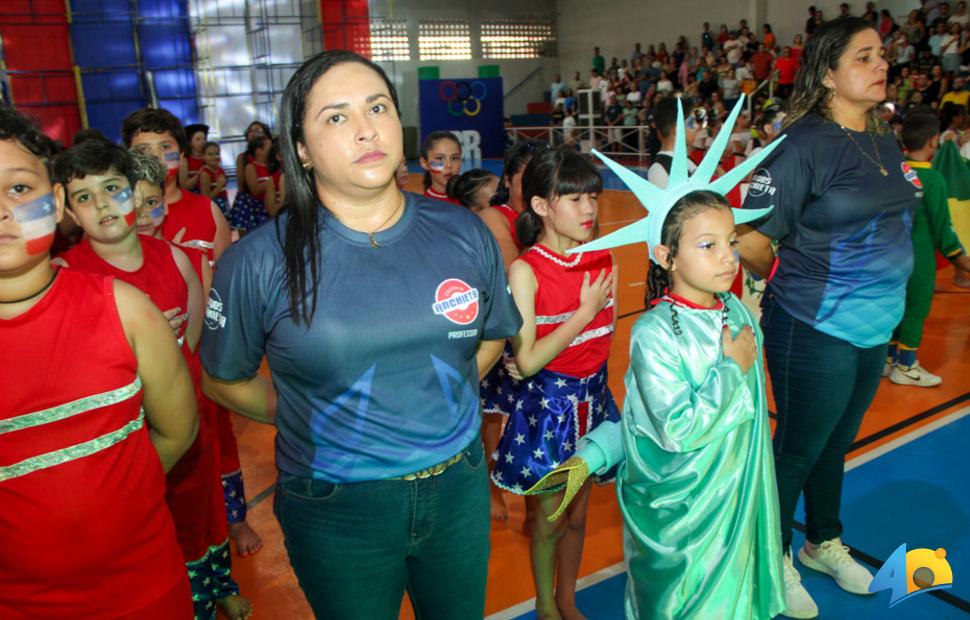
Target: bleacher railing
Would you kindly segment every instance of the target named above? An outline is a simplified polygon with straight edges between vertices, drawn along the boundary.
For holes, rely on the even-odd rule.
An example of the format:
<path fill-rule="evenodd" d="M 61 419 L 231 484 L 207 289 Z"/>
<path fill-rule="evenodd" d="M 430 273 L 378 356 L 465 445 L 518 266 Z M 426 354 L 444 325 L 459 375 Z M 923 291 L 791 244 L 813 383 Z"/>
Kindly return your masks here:
<path fill-rule="evenodd" d="M 507 127 L 505 132 L 509 143 L 524 139 L 542 140 L 553 146 L 573 146 L 582 153 L 589 154 L 593 148 L 613 158 L 635 158 L 640 165 L 648 163 L 650 158 L 646 146 L 647 139 L 651 130 L 650 126 L 617 126 L 584 125 L 573 128 L 564 128 L 560 126 L 514 127 Z"/>

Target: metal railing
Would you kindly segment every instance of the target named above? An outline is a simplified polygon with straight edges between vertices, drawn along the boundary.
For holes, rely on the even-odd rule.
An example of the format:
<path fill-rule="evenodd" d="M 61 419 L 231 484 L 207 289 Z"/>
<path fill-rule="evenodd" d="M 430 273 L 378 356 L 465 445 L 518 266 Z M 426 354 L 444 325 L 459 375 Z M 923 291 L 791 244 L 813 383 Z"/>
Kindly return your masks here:
<path fill-rule="evenodd" d="M 506 134 L 508 141 L 513 142 L 523 139 L 532 139 L 543 140 L 554 146 L 573 146 L 583 153 L 589 154 L 593 148 L 613 158 L 634 158 L 642 165 L 649 162 L 650 158 L 646 148 L 647 137 L 652 129 L 648 126 L 595 126 L 584 125 L 570 128 L 560 126 L 506 127 Z"/>
<path fill-rule="evenodd" d="M 756 94 L 766 87 L 768 88 L 768 95 L 769 99 L 774 97 L 774 92 L 777 81 L 778 71 L 775 70 L 770 73 L 768 77 L 764 80 L 752 91 L 746 95 L 747 99 L 747 106 L 748 116 L 753 126 L 755 119 L 753 112 L 753 107 L 755 96 Z"/>

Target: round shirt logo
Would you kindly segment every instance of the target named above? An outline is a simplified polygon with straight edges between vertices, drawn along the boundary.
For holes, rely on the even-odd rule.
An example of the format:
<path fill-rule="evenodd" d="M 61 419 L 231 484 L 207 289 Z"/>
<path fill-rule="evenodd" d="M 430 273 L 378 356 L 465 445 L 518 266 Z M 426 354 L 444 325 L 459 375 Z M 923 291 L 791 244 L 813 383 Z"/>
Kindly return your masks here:
<path fill-rule="evenodd" d="M 765 168 L 759 168 L 752 176 L 747 195 L 753 197 L 758 197 L 767 194 L 774 196 L 776 189 L 772 184 L 772 178 L 770 172 Z"/>
<path fill-rule="evenodd" d="M 224 305 L 218 292 L 215 288 L 211 288 L 208 301 L 204 322 L 205 326 L 211 330 L 215 330 L 225 326 L 226 322 L 226 318 L 224 314 Z"/>
<path fill-rule="evenodd" d="M 475 321 L 479 312 L 479 291 L 460 279 L 450 278 L 440 283 L 436 289 L 435 302 L 432 307 L 433 311 L 436 315 L 442 315 L 449 320 L 459 325 L 467 325 Z"/>
<path fill-rule="evenodd" d="M 901 163 L 901 169 L 906 180 L 919 189 L 923 188 L 922 184 L 918 177 L 917 172 L 905 161 Z"/>

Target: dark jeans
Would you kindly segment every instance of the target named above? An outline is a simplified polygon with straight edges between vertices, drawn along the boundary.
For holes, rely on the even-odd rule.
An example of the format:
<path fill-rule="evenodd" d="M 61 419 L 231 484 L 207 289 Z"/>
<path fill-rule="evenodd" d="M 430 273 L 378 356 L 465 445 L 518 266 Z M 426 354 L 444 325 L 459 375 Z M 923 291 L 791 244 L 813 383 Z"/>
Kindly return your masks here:
<path fill-rule="evenodd" d="M 762 326 L 765 338 L 765 350 L 777 411 L 777 423 L 773 442 L 779 498 L 782 538 L 785 549 L 791 546 L 794 514 L 799 495 L 804 492 L 807 521 L 806 538 L 816 544 L 840 536 L 843 529 L 839 519 L 845 455 L 858 432 L 864 414 L 873 399 L 879 384 L 887 350 L 886 344 L 864 349 L 823 333 L 789 315 L 767 294 L 763 306 Z"/>
<path fill-rule="evenodd" d="M 487 473 L 481 440 L 477 438 L 464 450 L 463 458 L 438 476 L 416 481 L 391 480 L 344 484 L 280 475 L 273 507 L 281 527 L 292 567 L 316 617 L 322 620 L 396 620 L 406 590 L 419 620 L 481 620 L 484 614 L 490 524 Z"/>

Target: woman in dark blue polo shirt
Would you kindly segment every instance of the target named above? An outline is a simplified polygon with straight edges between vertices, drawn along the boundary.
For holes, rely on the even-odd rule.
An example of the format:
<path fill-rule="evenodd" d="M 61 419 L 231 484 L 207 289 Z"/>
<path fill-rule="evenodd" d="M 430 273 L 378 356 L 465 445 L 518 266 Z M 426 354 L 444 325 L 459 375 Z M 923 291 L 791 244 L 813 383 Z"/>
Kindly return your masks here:
<path fill-rule="evenodd" d="M 330 620 L 396 617 L 406 589 L 419 617 L 447 620 L 479 619 L 483 616 L 489 528 L 489 495 L 479 430 L 481 423 L 478 382 L 499 357 L 505 339 L 518 331 L 521 321 L 508 290 L 499 246 L 479 218 L 468 210 L 399 191 L 394 179 L 402 154 L 402 133 L 395 90 L 379 67 L 350 52 L 330 51 L 311 58 L 294 74 L 282 98 L 282 148 L 289 187 L 285 209 L 278 219 L 252 232 L 223 255 L 211 289 L 202 354 L 207 392 L 220 403 L 249 417 L 277 425 L 276 462 L 280 472 L 274 506 L 293 568 L 316 616 Z M 272 372 L 272 384 L 256 374 L 264 354 Z"/>
<path fill-rule="evenodd" d="M 878 33 L 862 18 L 845 18 L 820 25 L 807 43 L 788 111 L 787 137 L 763 168 L 754 173 L 744 208 L 775 206 L 774 212 L 754 228 L 744 226 L 739 239 L 741 255 L 748 268 L 767 277 L 774 264 L 771 240 L 778 240 L 777 262 L 763 301 L 765 351 L 778 413 L 774 447 L 785 555 L 787 617 L 814 618 L 818 608 L 802 586 L 791 556 L 792 523 L 798 498 L 804 492 L 807 542 L 797 555 L 802 565 L 830 574 L 844 590 L 864 595 L 873 576 L 850 557 L 840 538 L 843 529 L 839 517 L 844 458 L 879 385 L 888 342 L 904 308 L 906 283 L 912 269 L 911 223 L 922 194 L 891 133 L 876 118 L 873 108 L 885 98 L 886 66 Z"/>

